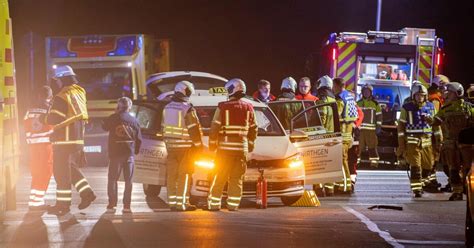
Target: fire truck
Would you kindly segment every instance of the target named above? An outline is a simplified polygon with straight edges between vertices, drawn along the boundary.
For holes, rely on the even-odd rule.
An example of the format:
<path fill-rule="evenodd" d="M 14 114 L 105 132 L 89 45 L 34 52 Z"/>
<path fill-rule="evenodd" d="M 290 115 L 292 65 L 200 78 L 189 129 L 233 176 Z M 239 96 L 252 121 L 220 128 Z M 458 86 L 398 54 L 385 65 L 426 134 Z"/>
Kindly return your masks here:
<path fill-rule="evenodd" d="M 157 40 L 150 36 L 141 34 L 134 34 L 130 35 L 94 35 L 59 37 L 46 37 L 46 55 L 48 82 L 53 82 L 54 69 L 60 65 L 68 65 L 72 67 L 77 75 L 79 83 L 87 92 L 87 103 L 90 119 L 86 127 L 84 151 L 90 165 L 99 166 L 105 166 L 107 150 L 107 133 L 103 131 L 101 126 L 103 119 L 114 112 L 117 99 L 123 96 L 129 97 L 133 100 L 145 99 L 147 95 L 146 78 L 153 73 L 170 70 L 170 40 Z"/>
<path fill-rule="evenodd" d="M 8 0 L 0 0 L 0 22 L 7 25 L 0 25 L 0 161 L 0 223 L 4 216 L 6 211 L 15 209 L 16 205 L 16 182 L 18 178 L 18 170 L 20 150 L 19 143 L 19 137 L 16 83 L 15 79 L 14 70 L 13 42 L 12 37 L 12 23 L 9 15 Z"/>
<path fill-rule="evenodd" d="M 359 99 L 361 95 L 361 87 L 366 84 L 374 86 L 374 96 L 381 106 L 383 113 L 383 119 L 382 132 L 379 136 L 379 145 L 378 149 L 381 159 L 379 164 L 398 165 L 398 161 L 394 155 L 394 150 L 398 146 L 397 141 L 396 127 L 403 101 L 410 96 L 410 90 L 413 80 L 421 81 L 428 89 L 434 76 L 441 73 L 444 52 L 443 51 L 444 43 L 442 39 L 437 37 L 434 29 L 412 28 L 404 28 L 397 32 L 375 31 L 368 31 L 367 33 L 349 32 L 334 33 L 330 34 L 322 49 L 323 60 L 321 64 L 322 68 L 322 75 L 326 74 L 330 76 L 343 78 L 347 89 L 355 92 Z M 362 162 L 366 162 L 362 157 Z"/>

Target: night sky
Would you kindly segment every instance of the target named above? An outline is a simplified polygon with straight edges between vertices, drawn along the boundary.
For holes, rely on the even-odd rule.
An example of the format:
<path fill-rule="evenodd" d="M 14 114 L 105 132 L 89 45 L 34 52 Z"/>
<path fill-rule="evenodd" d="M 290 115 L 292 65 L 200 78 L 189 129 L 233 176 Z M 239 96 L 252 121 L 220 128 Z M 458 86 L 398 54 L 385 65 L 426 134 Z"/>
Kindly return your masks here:
<path fill-rule="evenodd" d="M 308 75 L 314 78 L 318 73 L 317 59 L 312 67 L 305 66 L 308 58 L 317 57 L 324 39 L 330 32 L 350 31 L 363 32 L 375 29 L 376 0 L 343 0 L 319 1 L 315 0 L 233 1 L 172 1 L 150 0 L 41 0 L 10 0 L 11 15 L 13 22 L 18 84 L 22 87 L 28 87 L 28 32 L 33 32 L 35 64 L 35 82 L 41 84 L 45 78 L 44 51 L 44 37 L 49 36 L 92 34 L 120 34 L 143 33 L 171 39 L 173 47 L 173 65 L 175 70 L 195 70 L 211 72 L 228 78 L 240 77 L 253 86 L 261 78 L 270 80 L 275 89 L 279 86 L 281 79 L 287 76 L 299 77 Z M 458 1 L 440 0 L 383 0 L 382 31 L 396 31 L 404 27 L 435 28 L 438 36 L 446 41 L 445 74 L 454 81 L 459 81 L 465 84 L 474 83 L 474 39 L 469 39 L 474 30 L 474 15 L 473 0 Z"/>

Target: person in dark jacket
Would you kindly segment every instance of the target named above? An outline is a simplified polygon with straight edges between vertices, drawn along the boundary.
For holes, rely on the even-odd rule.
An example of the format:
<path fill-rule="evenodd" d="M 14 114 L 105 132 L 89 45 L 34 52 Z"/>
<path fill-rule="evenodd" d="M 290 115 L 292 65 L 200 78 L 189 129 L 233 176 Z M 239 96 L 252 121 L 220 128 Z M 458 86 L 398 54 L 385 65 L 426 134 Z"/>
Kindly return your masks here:
<path fill-rule="evenodd" d="M 109 154 L 108 188 L 107 188 L 109 200 L 107 210 L 114 211 L 117 204 L 117 196 L 118 192 L 117 185 L 118 180 L 122 171 L 124 175 L 125 187 L 123 201 L 123 213 L 131 213 L 131 208 L 132 180 L 134 168 L 134 155 L 138 154 L 139 152 L 142 141 L 140 127 L 137 119 L 128 113 L 130 112 L 132 105 L 132 101 L 127 97 L 121 97 L 118 101 L 116 112 L 108 117 L 103 124 L 103 129 L 109 132 L 108 146 Z"/>

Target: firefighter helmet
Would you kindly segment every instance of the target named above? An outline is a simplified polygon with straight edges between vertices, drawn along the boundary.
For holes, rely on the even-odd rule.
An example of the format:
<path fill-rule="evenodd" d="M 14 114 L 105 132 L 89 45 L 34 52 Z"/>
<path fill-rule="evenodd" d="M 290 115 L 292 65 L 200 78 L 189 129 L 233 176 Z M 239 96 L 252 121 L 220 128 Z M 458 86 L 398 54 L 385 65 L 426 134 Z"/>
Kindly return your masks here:
<path fill-rule="evenodd" d="M 195 93 L 194 87 L 192 83 L 188 81 L 181 81 L 176 84 L 175 89 L 174 88 L 175 93 L 180 93 L 184 96 L 188 97 Z"/>
<path fill-rule="evenodd" d="M 367 89 L 371 91 L 371 95 L 373 91 L 373 86 L 369 84 L 365 84 L 362 88 L 362 92 L 364 89 Z"/>
<path fill-rule="evenodd" d="M 62 65 L 64 66 L 58 66 L 55 70 L 55 78 L 59 78 L 69 76 L 74 76 L 76 75 L 71 67 L 67 65 Z"/>
<path fill-rule="evenodd" d="M 473 100 L 474 98 L 474 84 L 471 84 L 469 88 L 467 89 L 467 93 L 468 99 L 469 99 Z"/>
<path fill-rule="evenodd" d="M 280 90 L 287 89 L 292 90 L 292 92 L 296 92 L 297 83 L 296 82 L 292 77 L 288 77 L 284 79 L 283 79 Z"/>
<path fill-rule="evenodd" d="M 420 83 L 421 84 L 414 84 L 412 87 L 411 94 L 412 92 L 412 97 L 416 94 L 428 95 L 428 91 L 426 87 Z"/>
<path fill-rule="evenodd" d="M 227 91 L 229 96 L 232 96 L 237 93 L 240 92 L 244 94 L 246 93 L 246 87 L 245 83 L 242 79 L 236 78 L 230 80 L 225 84 L 225 88 Z"/>
<path fill-rule="evenodd" d="M 447 77 L 443 75 L 439 74 L 434 77 L 432 81 L 432 86 L 433 84 L 439 87 L 450 82 L 448 77 Z"/>
<path fill-rule="evenodd" d="M 328 76 L 326 75 L 318 79 L 318 89 L 322 87 L 328 87 L 330 89 L 334 88 L 333 87 L 333 80 Z"/>
<path fill-rule="evenodd" d="M 451 92 L 455 92 L 458 97 L 462 97 L 464 94 L 464 89 L 462 85 L 460 83 L 456 82 L 449 82 L 446 86 L 446 91 Z"/>

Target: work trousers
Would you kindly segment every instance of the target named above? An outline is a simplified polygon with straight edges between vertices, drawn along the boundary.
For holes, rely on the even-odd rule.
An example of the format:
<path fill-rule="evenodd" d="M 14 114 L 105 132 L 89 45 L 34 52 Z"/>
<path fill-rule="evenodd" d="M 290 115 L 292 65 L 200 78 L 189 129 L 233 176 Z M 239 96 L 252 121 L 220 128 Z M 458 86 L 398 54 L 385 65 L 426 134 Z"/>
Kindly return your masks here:
<path fill-rule="evenodd" d="M 212 181 L 208 198 L 208 209 L 221 209 L 221 200 L 224 188 L 227 182 L 227 209 L 234 210 L 239 207 L 242 195 L 243 185 L 243 178 L 247 168 L 245 155 L 240 156 L 224 155 L 217 152 L 215 163 L 217 171 Z"/>
<path fill-rule="evenodd" d="M 192 175 L 194 171 L 194 165 L 192 159 L 189 159 L 192 157 L 192 153 L 190 149 L 179 151 L 168 151 L 167 164 L 167 181 L 168 203 L 170 207 L 175 207 L 184 209 L 189 202 L 189 192 L 191 184 Z"/>
<path fill-rule="evenodd" d="M 93 194 L 92 190 L 86 179 L 78 168 L 82 162 L 82 148 L 75 145 L 53 145 L 53 169 L 54 177 L 57 183 L 56 200 L 56 205 L 70 206 L 72 198 L 71 184 L 75 186 L 76 190 L 80 193 L 81 197 L 83 197 L 88 194 Z"/>
<path fill-rule="evenodd" d="M 410 182 L 411 188 L 414 193 L 421 193 L 423 189 L 423 176 L 427 177 L 426 176 L 430 174 L 434 162 L 433 158 L 432 147 L 431 145 L 422 145 L 420 140 L 419 144 L 412 144 L 408 143 L 406 146 L 405 158 L 407 162 L 410 166 L 410 171 L 411 173 L 410 178 Z"/>
<path fill-rule="evenodd" d="M 445 159 L 449 167 L 449 177 L 452 188 L 454 193 L 462 193 L 465 177 L 470 169 L 473 156 L 472 153 L 473 151 L 471 145 L 462 145 L 457 143 L 459 142 L 452 140 L 446 140 L 443 144 L 443 150 L 445 157 Z"/>
<path fill-rule="evenodd" d="M 378 165 L 379 157 L 377 149 L 378 143 L 378 138 L 375 130 L 369 130 L 361 129 L 360 132 L 359 146 L 360 148 L 359 155 L 367 149 L 368 151 L 368 158 L 372 167 L 377 167 Z"/>
<path fill-rule="evenodd" d="M 125 184 L 123 196 L 123 205 L 130 208 L 133 185 L 132 181 L 134 169 L 134 159 L 133 155 L 131 156 L 126 156 L 110 158 L 109 164 L 108 175 L 108 185 L 107 190 L 109 201 L 109 205 L 113 206 L 117 206 L 118 196 L 118 181 L 121 174 L 123 171 L 123 177 Z"/>
<path fill-rule="evenodd" d="M 29 144 L 29 165 L 31 173 L 32 178 L 30 195 L 29 206 L 41 206 L 45 204 L 44 199 L 45 194 L 47 190 L 52 174 L 53 166 L 53 149 L 51 144 L 47 143 L 43 143 L 39 144 Z"/>

